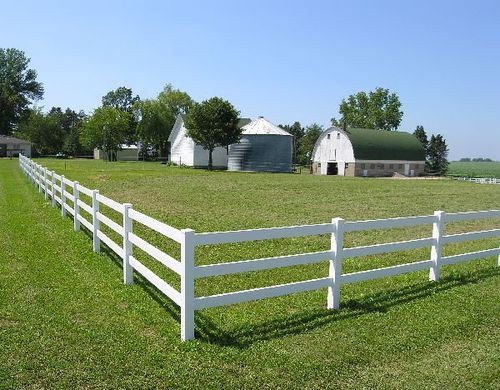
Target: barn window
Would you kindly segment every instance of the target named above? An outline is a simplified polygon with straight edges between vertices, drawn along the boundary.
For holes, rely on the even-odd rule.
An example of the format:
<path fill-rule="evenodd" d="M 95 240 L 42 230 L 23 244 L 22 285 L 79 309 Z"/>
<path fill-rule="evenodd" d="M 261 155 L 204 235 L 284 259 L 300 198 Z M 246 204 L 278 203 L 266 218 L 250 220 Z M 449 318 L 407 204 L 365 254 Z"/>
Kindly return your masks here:
<path fill-rule="evenodd" d="M 370 164 L 370 169 L 374 169 L 375 168 L 375 164 Z"/>
<path fill-rule="evenodd" d="M 397 168 L 402 169 L 403 168 L 403 164 L 399 164 L 399 167 Z"/>
<path fill-rule="evenodd" d="M 331 138 L 331 134 L 327 134 L 327 139 L 330 139 Z"/>
<path fill-rule="evenodd" d="M 390 164 L 389 167 L 391 169 L 395 168 L 394 167 L 394 164 Z"/>

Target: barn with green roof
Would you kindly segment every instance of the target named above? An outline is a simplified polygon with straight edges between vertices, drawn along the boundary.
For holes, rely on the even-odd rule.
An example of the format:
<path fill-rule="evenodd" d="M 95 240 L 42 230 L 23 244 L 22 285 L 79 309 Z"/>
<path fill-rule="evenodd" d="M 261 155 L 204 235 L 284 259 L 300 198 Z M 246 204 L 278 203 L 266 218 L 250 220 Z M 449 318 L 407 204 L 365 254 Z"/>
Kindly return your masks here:
<path fill-rule="evenodd" d="M 311 157 L 313 174 L 351 176 L 392 176 L 397 173 L 407 176 L 418 176 L 424 172 L 425 164 L 425 152 L 423 146 L 414 135 L 405 132 L 352 128 L 344 130 L 336 127 L 331 127 L 322 133 L 316 143 Z"/>

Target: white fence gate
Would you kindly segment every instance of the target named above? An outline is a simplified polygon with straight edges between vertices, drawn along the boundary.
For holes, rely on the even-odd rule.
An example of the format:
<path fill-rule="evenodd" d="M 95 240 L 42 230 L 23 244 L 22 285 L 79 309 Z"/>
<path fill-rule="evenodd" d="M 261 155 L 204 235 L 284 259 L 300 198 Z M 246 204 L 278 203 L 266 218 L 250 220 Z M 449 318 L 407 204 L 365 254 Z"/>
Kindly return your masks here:
<path fill-rule="evenodd" d="M 123 272 L 124 284 L 133 283 L 133 270 L 140 274 L 181 308 L 181 338 L 186 341 L 195 337 L 194 314 L 196 310 L 326 288 L 328 292 L 326 305 L 330 309 L 337 309 L 340 305 L 340 291 L 342 285 L 422 270 L 429 269 L 429 280 L 439 281 L 441 267 L 475 259 L 497 256 L 500 266 L 500 247 L 491 249 L 443 257 L 442 248 L 447 244 L 496 237 L 500 237 L 500 229 L 495 229 L 448 235 L 444 235 L 444 225 L 448 222 L 475 220 L 487 218 L 500 218 L 500 210 L 448 213 L 437 211 L 433 215 L 350 222 L 337 217 L 328 223 L 310 225 L 220 232 L 198 233 L 190 229 L 178 230 L 133 209 L 131 204 L 121 204 L 62 176 L 21 155 L 19 161 L 22 171 L 46 198 L 50 197 L 53 207 L 60 205 L 62 215 L 71 214 L 74 220 L 74 229 L 79 231 L 81 224 L 92 233 L 94 251 L 99 252 L 102 241 L 123 260 Z M 331 248 L 325 251 L 198 266 L 195 265 L 195 246 L 320 235 L 331 234 Z M 200 297 L 195 296 L 195 281 L 202 278 L 323 262 L 329 261 L 329 274 L 321 278 L 259 288 Z M 432 224 L 432 236 L 413 240 L 345 248 L 343 242 L 344 233 L 377 229 L 399 228 Z M 430 259 L 405 264 L 346 274 L 342 272 L 343 259 L 426 247 L 431 249 Z M 141 224 L 182 245 L 180 261 L 171 256 L 133 233 L 133 222 Z M 133 256 L 134 245 L 180 276 L 181 287 L 179 292 Z M 116 223 L 100 211 L 99 204 L 103 204 L 122 215 L 122 224 Z M 100 229 L 101 222 L 122 237 L 120 244 L 114 241 Z M 87 204 L 78 198 L 81 192 L 91 198 L 91 204 Z"/>

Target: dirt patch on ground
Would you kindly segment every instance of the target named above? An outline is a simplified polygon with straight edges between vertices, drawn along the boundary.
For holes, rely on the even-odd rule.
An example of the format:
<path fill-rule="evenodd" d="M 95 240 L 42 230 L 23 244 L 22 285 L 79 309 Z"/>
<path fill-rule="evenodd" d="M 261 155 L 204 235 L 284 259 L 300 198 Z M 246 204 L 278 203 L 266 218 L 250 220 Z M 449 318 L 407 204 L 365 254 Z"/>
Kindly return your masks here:
<path fill-rule="evenodd" d="M 384 177 L 387 179 L 398 179 L 417 180 L 443 180 L 447 178 L 440 176 L 416 176 L 412 177 L 403 175 L 404 174 L 399 173 L 395 172 L 392 177 Z"/>

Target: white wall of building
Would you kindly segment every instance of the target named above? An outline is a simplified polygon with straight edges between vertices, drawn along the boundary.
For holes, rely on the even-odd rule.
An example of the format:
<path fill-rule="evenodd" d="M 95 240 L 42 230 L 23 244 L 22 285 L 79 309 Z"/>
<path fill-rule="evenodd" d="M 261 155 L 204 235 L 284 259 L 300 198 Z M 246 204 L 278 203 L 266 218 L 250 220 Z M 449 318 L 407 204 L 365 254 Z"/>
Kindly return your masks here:
<path fill-rule="evenodd" d="M 183 121 L 179 117 L 176 122 L 169 138 L 170 144 L 170 160 L 174 163 L 179 165 L 183 164 L 187 166 L 194 166 L 194 150 L 195 144 L 193 140 L 186 135 L 186 129 L 183 125 Z"/>
<path fill-rule="evenodd" d="M 317 162 L 321 163 L 321 174 L 327 174 L 327 162 L 334 162 L 338 163 L 338 175 L 344 175 L 345 163 L 351 163 L 355 161 L 352 144 L 346 134 L 341 129 L 335 128 L 331 128 L 322 134 L 318 140 L 314 149 L 312 158 L 313 162 Z"/>
<path fill-rule="evenodd" d="M 201 145 L 195 144 L 192 138 L 187 136 L 187 130 L 181 117 L 178 117 L 175 123 L 169 138 L 170 146 L 170 161 L 176 164 L 197 167 L 208 167 L 208 150 L 204 149 Z M 213 166 L 216 168 L 227 168 L 227 152 L 226 148 L 218 147 L 213 152 Z"/>
<path fill-rule="evenodd" d="M 116 161 L 139 161 L 139 148 L 135 146 L 122 145 L 122 150 L 118 150 L 116 154 Z M 94 159 L 108 160 L 108 153 L 100 149 L 96 148 L 94 150 Z"/>

